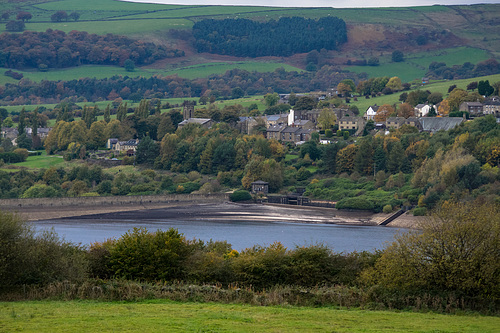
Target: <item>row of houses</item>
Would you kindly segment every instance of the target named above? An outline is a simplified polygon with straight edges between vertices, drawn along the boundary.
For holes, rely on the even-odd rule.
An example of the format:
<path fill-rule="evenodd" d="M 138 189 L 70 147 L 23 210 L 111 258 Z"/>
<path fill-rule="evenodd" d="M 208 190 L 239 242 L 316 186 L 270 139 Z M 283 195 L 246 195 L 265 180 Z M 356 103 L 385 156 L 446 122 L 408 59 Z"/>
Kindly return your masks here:
<path fill-rule="evenodd" d="M 465 111 L 469 113 L 474 116 L 489 115 L 493 115 L 498 118 L 500 117 L 500 97 L 494 96 L 485 99 L 482 103 L 480 102 L 465 102 L 461 103 L 459 107 L 459 111 Z"/>

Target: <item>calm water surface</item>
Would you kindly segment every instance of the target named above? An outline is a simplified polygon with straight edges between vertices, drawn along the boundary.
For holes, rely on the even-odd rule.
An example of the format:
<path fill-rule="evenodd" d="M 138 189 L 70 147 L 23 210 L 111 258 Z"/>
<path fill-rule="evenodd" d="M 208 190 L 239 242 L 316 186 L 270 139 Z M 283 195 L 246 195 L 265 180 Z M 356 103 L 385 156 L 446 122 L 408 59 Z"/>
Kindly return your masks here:
<path fill-rule="evenodd" d="M 403 232 L 407 230 L 387 227 L 365 226 L 357 226 L 280 222 L 222 221 L 195 221 L 161 220 L 150 221 L 130 220 L 121 221 L 101 219 L 97 220 L 85 219 L 63 219 L 57 220 L 36 222 L 35 226 L 39 230 L 53 227 L 56 232 L 68 241 L 85 244 L 98 241 L 103 241 L 109 238 L 118 238 L 134 227 L 144 227 L 151 231 L 164 230 L 175 227 L 189 239 L 216 240 L 225 240 L 232 244 L 233 248 L 239 250 L 256 245 L 268 245 L 278 241 L 288 248 L 292 248 L 297 245 L 309 245 L 319 243 L 325 244 L 336 252 L 346 252 L 381 249 L 399 232 Z"/>

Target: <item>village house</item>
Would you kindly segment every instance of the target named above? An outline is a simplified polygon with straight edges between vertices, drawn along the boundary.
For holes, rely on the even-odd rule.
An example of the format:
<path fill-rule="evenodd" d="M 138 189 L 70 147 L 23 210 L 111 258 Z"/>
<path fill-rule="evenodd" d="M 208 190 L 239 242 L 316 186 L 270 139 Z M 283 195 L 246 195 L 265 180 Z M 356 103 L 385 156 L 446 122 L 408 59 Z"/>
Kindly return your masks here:
<path fill-rule="evenodd" d="M 366 120 L 374 120 L 375 115 L 376 115 L 379 108 L 380 107 L 375 104 L 375 105 L 369 106 L 365 113 L 363 117 Z"/>
<path fill-rule="evenodd" d="M 250 134 L 255 126 L 257 126 L 257 120 L 253 117 L 239 117 L 239 120 L 237 124 L 237 127 L 240 132 L 244 134 Z"/>
<path fill-rule="evenodd" d="M 483 112 L 486 116 L 487 115 L 491 114 L 498 118 L 500 117 L 500 98 L 497 96 L 496 96 L 485 99 L 483 103 Z"/>
<path fill-rule="evenodd" d="M 478 116 L 483 114 L 483 104 L 479 102 L 462 102 L 459 107 L 459 111 L 462 111 L 469 112 L 469 114 Z"/>
<path fill-rule="evenodd" d="M 314 109 L 307 111 L 304 116 L 306 117 L 304 118 L 314 123 L 315 124 L 317 124 L 317 120 L 321 112 L 321 110 L 319 109 Z"/>
<path fill-rule="evenodd" d="M 137 139 L 130 139 L 132 140 L 124 141 L 120 141 L 116 143 L 114 151 L 115 150 L 116 150 L 120 152 L 125 152 L 129 155 L 129 151 L 133 151 L 135 153 L 136 150 L 139 143 L 139 140 Z"/>
<path fill-rule="evenodd" d="M 355 135 L 359 135 L 360 132 L 364 129 L 366 122 L 364 118 L 360 117 L 356 117 L 350 112 L 345 112 L 344 114 L 338 121 L 339 130 L 347 130 L 356 131 Z"/>
<path fill-rule="evenodd" d="M 266 135 L 267 139 L 274 139 L 280 141 L 281 139 L 281 132 L 287 127 L 283 125 L 276 125 L 268 128 L 267 127 Z"/>
<path fill-rule="evenodd" d="M 394 129 L 399 129 L 404 123 L 405 122 L 405 118 L 403 117 L 388 117 L 386 120 L 385 125 L 387 129 L 393 128 Z"/>
<path fill-rule="evenodd" d="M 117 150 L 116 147 L 119 141 L 117 138 L 110 138 L 107 140 L 106 147 L 108 149 L 113 150 Z"/>
<path fill-rule="evenodd" d="M 266 125 L 267 128 L 278 125 L 286 124 L 288 120 L 288 114 L 277 114 L 275 115 L 269 115 L 265 117 Z"/>
<path fill-rule="evenodd" d="M 433 106 L 426 104 L 419 104 L 414 107 L 415 116 L 418 117 L 425 117 L 429 113 Z"/>

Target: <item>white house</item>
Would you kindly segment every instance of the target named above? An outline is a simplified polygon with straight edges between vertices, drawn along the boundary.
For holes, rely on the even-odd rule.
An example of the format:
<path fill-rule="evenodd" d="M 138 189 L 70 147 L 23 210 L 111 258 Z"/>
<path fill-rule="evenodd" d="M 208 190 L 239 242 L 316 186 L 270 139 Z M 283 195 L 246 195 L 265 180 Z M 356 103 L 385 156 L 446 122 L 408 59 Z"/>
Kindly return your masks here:
<path fill-rule="evenodd" d="M 430 111 L 432 107 L 431 105 L 425 104 L 419 104 L 414 107 L 415 115 L 415 116 L 420 117 L 425 117 Z"/>
<path fill-rule="evenodd" d="M 380 107 L 375 104 L 375 105 L 370 106 L 366 111 L 363 117 L 366 120 L 374 120 L 375 115 L 376 115 L 379 108 Z"/>

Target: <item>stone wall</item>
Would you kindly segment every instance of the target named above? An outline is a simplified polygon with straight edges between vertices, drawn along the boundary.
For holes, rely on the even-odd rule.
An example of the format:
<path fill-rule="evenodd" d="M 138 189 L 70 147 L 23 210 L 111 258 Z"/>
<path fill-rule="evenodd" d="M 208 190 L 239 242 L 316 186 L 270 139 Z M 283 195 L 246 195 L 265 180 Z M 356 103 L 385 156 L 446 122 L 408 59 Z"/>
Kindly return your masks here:
<path fill-rule="evenodd" d="M 51 207 L 106 206 L 114 206 L 152 204 L 159 203 L 191 202 L 194 204 L 198 203 L 219 202 L 228 200 L 228 194 L 212 194 L 208 195 L 196 194 L 181 195 L 175 194 L 170 195 L 133 196 L 109 196 L 101 197 L 47 198 L 10 199 L 0 199 L 0 208 L 10 209 L 15 208 L 19 209 L 25 207 L 27 208 L 36 207 L 44 208 Z"/>

